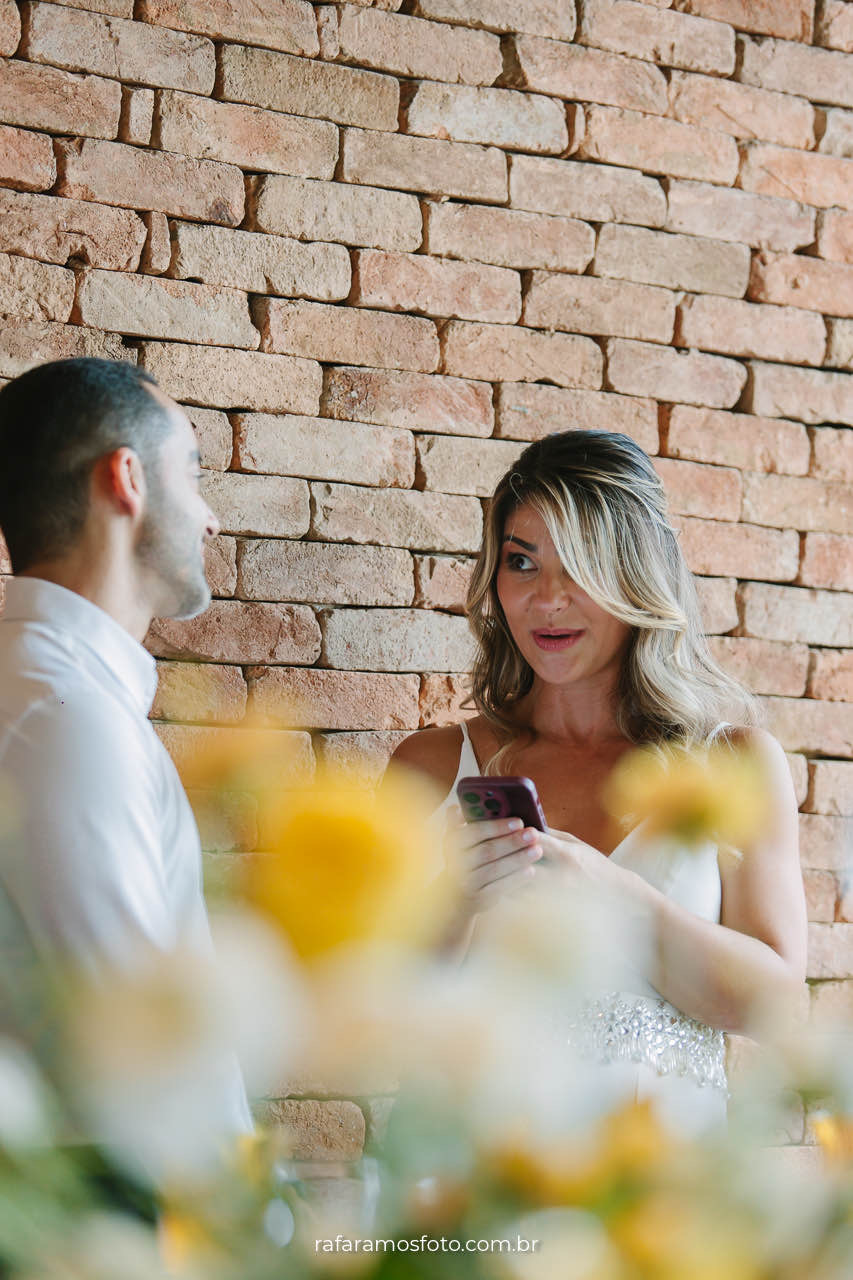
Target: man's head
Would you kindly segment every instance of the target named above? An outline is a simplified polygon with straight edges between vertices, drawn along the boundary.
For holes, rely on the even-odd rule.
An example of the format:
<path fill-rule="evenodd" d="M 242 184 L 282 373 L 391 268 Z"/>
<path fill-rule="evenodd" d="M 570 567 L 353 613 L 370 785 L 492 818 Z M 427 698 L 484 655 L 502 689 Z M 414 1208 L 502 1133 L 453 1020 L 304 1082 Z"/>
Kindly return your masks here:
<path fill-rule="evenodd" d="M 0 389 L 0 522 L 16 574 L 63 560 L 84 544 L 104 550 L 110 541 L 127 551 L 128 567 L 157 614 L 190 617 L 205 608 L 210 597 L 203 570 L 203 541 L 217 531 L 217 523 L 198 491 L 199 457 L 192 426 L 180 407 L 163 394 L 151 376 L 131 363 L 80 357 L 37 366 Z"/>

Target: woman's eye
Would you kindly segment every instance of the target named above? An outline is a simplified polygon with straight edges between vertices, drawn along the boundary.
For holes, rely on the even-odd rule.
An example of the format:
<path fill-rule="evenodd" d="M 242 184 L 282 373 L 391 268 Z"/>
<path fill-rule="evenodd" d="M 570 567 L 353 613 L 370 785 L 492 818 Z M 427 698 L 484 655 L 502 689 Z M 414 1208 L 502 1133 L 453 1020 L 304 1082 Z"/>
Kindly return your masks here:
<path fill-rule="evenodd" d="M 506 559 L 507 568 L 517 571 L 526 571 L 533 568 L 533 563 L 529 556 L 520 553 L 508 553 Z"/>

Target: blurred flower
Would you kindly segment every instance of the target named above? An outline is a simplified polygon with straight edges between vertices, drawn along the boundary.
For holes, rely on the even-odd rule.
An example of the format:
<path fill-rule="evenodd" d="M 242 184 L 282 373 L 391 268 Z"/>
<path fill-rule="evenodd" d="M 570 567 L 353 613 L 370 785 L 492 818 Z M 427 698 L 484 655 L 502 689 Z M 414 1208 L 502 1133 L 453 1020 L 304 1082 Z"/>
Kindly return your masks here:
<path fill-rule="evenodd" d="M 77 1217 L 57 1239 L 46 1233 L 31 1270 L 15 1273 L 15 1280 L 117 1280 L 170 1280 L 171 1274 L 161 1258 L 153 1232 L 139 1222 L 115 1212 L 95 1211 Z"/>
<path fill-rule="evenodd" d="M 248 860 L 243 884 L 248 902 L 276 923 L 303 960 L 311 961 L 339 947 L 359 942 L 379 942 L 412 949 L 435 941 L 448 918 L 455 897 L 452 877 L 434 875 L 435 851 L 426 820 L 435 806 L 434 791 L 409 772 L 390 772 L 376 796 L 354 791 L 330 772 L 297 793 L 281 794 L 268 824 L 271 852 Z"/>
<path fill-rule="evenodd" d="M 846 1115 L 836 1115 L 824 1112 L 815 1114 L 812 1118 L 812 1125 L 818 1144 L 830 1162 L 835 1165 L 846 1166 L 853 1164 L 853 1117 Z"/>
<path fill-rule="evenodd" d="M 17 1042 L 0 1037 L 0 1146 L 19 1147 L 40 1146 L 50 1141 L 54 1130 L 53 1103 L 45 1083 L 34 1062 Z"/>
<path fill-rule="evenodd" d="M 719 744 L 701 752 L 669 751 L 663 753 L 644 748 L 631 752 L 617 765 L 604 791 L 604 801 L 610 813 L 624 825 L 643 825 L 648 836 L 664 835 L 692 845 L 708 840 L 736 849 L 742 847 L 761 831 L 768 818 L 768 790 L 764 768 L 754 751 Z"/>

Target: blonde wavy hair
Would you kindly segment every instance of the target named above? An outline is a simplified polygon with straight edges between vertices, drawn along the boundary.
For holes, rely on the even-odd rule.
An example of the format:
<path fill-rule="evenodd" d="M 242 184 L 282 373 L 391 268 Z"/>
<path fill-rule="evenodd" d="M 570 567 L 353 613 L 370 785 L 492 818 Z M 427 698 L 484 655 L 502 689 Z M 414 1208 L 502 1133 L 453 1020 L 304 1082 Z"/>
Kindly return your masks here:
<path fill-rule="evenodd" d="M 630 741 L 655 748 L 692 750 L 706 745 L 722 723 L 746 725 L 758 720 L 755 699 L 715 663 L 705 640 L 695 586 L 668 518 L 665 491 L 646 453 L 626 435 L 597 430 L 574 430 L 552 434 L 528 446 L 498 485 L 488 509 L 483 542 L 468 593 L 466 613 L 478 646 L 471 678 L 471 695 L 478 710 L 496 731 L 502 745 L 486 766 L 486 773 L 502 772 L 520 739 L 535 736 L 517 714 L 518 702 L 532 688 L 533 672 L 515 644 L 498 598 L 496 580 L 507 519 L 520 504 L 527 504 L 542 518 L 568 575 L 599 605 L 631 628 L 618 686 L 616 714 L 619 728 Z"/>

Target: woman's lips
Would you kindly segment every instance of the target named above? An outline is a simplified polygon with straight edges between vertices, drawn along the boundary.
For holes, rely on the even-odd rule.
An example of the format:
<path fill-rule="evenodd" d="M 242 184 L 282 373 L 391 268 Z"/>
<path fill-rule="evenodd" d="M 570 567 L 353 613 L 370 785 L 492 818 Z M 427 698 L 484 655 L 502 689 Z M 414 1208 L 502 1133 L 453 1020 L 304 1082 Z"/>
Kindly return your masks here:
<path fill-rule="evenodd" d="M 539 648 L 548 651 L 562 650 L 572 646 L 583 636 L 585 630 L 555 629 L 537 630 L 532 633 L 535 642 Z"/>

